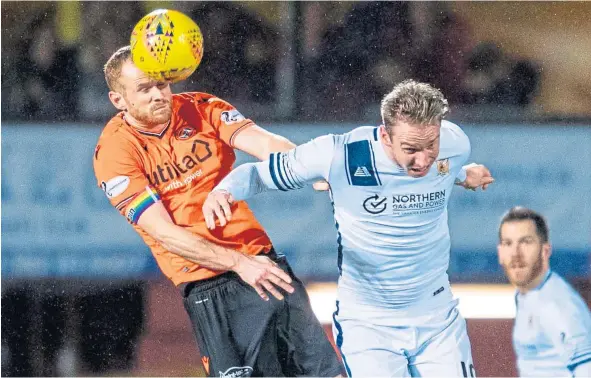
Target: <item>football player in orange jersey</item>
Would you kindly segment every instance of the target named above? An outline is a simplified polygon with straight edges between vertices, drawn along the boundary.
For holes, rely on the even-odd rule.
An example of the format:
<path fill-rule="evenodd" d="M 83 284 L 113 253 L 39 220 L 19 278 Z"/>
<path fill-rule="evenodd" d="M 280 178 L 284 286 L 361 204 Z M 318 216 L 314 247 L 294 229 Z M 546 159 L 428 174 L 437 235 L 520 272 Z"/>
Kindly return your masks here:
<path fill-rule="evenodd" d="M 230 171 L 235 160 L 234 149 L 239 149 L 261 160 L 268 158 L 270 153 L 289 150 L 296 146 L 283 137 L 267 132 L 245 117 L 229 103 L 209 94 L 196 92 L 173 94 L 168 82 L 152 80 L 133 64 L 129 46 L 116 51 L 106 64 L 104 70 L 111 102 L 120 112 L 107 123 L 96 146 L 94 157 L 94 168 L 98 183 L 114 207 L 124 215 L 150 248 L 161 270 L 180 289 L 197 338 L 207 373 L 211 376 L 293 376 L 297 375 L 336 376 L 342 372 L 342 365 L 311 308 L 304 286 L 295 276 L 284 257 L 275 251 L 269 238 L 244 201 L 233 205 L 231 226 L 208 230 L 201 209 L 208 194 Z"/>

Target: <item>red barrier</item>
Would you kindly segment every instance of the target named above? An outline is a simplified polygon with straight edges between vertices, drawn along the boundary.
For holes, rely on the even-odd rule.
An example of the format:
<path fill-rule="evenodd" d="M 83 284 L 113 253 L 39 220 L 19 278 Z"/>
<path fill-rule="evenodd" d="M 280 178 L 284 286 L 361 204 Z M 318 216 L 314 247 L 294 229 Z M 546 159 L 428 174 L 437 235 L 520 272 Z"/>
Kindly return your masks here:
<path fill-rule="evenodd" d="M 183 307 L 181 297 L 177 289 L 167 281 L 156 281 L 149 284 L 146 307 L 147 311 L 146 328 L 137 351 L 136 368 L 131 374 L 139 376 L 199 376 L 204 374 L 196 344 L 188 317 Z M 515 358 L 511 341 L 513 319 L 467 319 L 467 325 L 472 347 L 474 363 L 478 376 L 483 377 L 501 376 L 516 377 Z M 582 280 L 574 283 L 574 287 L 581 293 L 586 300 L 591 299 L 591 286 L 588 281 Z M 325 331 L 332 343 L 331 325 L 325 325 Z"/>

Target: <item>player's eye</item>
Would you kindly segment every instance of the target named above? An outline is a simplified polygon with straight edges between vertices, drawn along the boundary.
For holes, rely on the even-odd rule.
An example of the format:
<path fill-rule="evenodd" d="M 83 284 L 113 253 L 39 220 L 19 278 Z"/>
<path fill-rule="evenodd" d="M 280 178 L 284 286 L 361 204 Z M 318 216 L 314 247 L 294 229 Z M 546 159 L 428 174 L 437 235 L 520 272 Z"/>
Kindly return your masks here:
<path fill-rule="evenodd" d="M 408 154 L 413 154 L 417 152 L 417 150 L 415 149 L 403 149 L 404 152 Z"/>
<path fill-rule="evenodd" d="M 159 82 L 158 81 L 157 86 L 159 89 L 163 89 L 167 87 L 168 86 L 168 82 Z"/>

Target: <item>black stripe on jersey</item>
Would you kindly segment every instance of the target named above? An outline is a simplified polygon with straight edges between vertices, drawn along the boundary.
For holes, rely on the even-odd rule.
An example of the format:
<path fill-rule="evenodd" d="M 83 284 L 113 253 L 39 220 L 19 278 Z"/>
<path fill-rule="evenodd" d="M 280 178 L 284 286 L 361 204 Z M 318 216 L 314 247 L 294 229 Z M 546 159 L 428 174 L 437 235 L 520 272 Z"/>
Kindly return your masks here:
<path fill-rule="evenodd" d="M 290 189 L 296 189 L 297 185 L 291 173 L 291 171 L 288 166 L 289 162 L 285 155 L 283 155 L 281 161 L 281 165 L 278 170 L 282 173 L 282 177 L 285 177 L 290 186 Z"/>
<path fill-rule="evenodd" d="M 275 158 L 277 154 L 271 154 L 269 160 L 269 172 L 270 170 L 271 177 L 275 185 L 279 190 L 283 191 L 287 191 L 280 183 L 277 177 L 277 175 L 275 169 Z"/>
<path fill-rule="evenodd" d="M 277 156 L 276 169 L 279 177 L 285 188 L 289 190 L 294 188 L 289 185 L 288 184 L 286 179 L 282 171 L 283 167 L 282 159 L 283 155 L 282 153 L 277 153 L 276 156 Z"/>
<path fill-rule="evenodd" d="M 378 127 L 376 127 L 375 129 L 374 127 L 373 136 L 375 141 L 378 141 Z"/>

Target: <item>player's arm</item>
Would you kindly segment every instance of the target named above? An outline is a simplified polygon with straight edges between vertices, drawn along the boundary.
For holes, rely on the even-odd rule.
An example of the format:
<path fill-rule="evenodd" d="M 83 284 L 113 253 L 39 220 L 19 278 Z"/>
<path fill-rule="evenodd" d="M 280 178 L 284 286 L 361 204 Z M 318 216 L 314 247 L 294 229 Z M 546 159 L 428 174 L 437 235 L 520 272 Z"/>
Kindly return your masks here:
<path fill-rule="evenodd" d="M 276 289 L 274 285 L 278 286 L 290 293 L 294 290 L 290 284 L 292 279 L 271 260 L 264 256 L 249 256 L 213 243 L 174 224 L 165 208 L 161 202 L 155 202 L 143 212 L 137 222 L 140 227 L 156 240 L 167 250 L 199 265 L 213 270 L 224 271 L 234 271 L 246 282 L 255 288 L 255 289 L 263 299 L 268 300 L 267 291 L 279 299 L 283 299 L 283 295 Z"/>
<path fill-rule="evenodd" d="M 260 160 L 265 160 L 272 153 L 289 151 L 297 146 L 285 137 L 270 132 L 258 126 L 251 120 L 243 116 L 237 109 L 227 102 L 216 97 L 211 97 L 201 109 L 202 113 L 206 115 L 208 121 L 218 133 L 219 138 L 225 143 L 233 148 L 240 150 Z M 314 189 L 320 191 L 325 191 L 329 189 L 328 182 L 321 180 L 314 183 Z"/>
<path fill-rule="evenodd" d="M 233 201 L 247 199 L 257 194 L 271 190 L 279 190 L 284 191 L 300 189 L 308 182 L 320 179 L 328 179 L 335 144 L 333 135 L 327 135 L 315 139 L 285 153 L 277 153 L 271 154 L 268 160 L 262 162 L 244 164 L 235 169 L 220 182 L 208 196 L 203 206 L 203 211 L 207 226 L 211 229 L 215 228 L 215 218 L 219 219 L 221 227 L 231 220 L 231 211 L 230 206 Z"/>
<path fill-rule="evenodd" d="M 494 180 L 488 168 L 481 164 L 471 163 L 472 164 L 463 165 L 456 177 L 455 184 L 474 191 L 480 186 L 484 191 Z M 454 152 L 451 158 L 460 160 L 460 164 L 465 164 L 469 157 L 471 152 L 471 144 L 469 138 L 459 126 L 450 122 L 444 121 L 447 122 L 448 142 Z"/>
<path fill-rule="evenodd" d="M 487 167 L 480 164 L 472 163 L 462 167 L 459 174 L 456 178 L 455 184 L 474 191 L 479 187 L 482 187 L 482 190 L 486 190 L 489 185 L 495 181 Z"/>
<path fill-rule="evenodd" d="M 263 299 L 268 299 L 265 290 L 280 299 L 284 298 L 273 285 L 278 286 L 289 292 L 293 291 L 290 277 L 271 260 L 263 256 L 247 256 L 237 251 L 217 245 L 176 225 L 172 220 L 161 201 L 158 193 L 150 184 L 143 172 L 140 164 L 141 158 L 135 148 L 116 141 L 108 140 L 103 145 L 99 145 L 95 151 L 94 168 L 98 183 L 114 207 L 133 224 L 138 226 L 169 251 L 209 269 L 221 271 L 235 271 L 244 281 L 253 286 Z"/>
<path fill-rule="evenodd" d="M 256 125 L 253 125 L 238 132 L 233 139 L 234 148 L 238 149 L 262 161 L 268 158 L 271 153 L 289 151 L 297 146 L 286 138 L 268 131 Z"/>
<path fill-rule="evenodd" d="M 261 160 L 268 158 L 269 154 L 275 152 L 285 152 L 296 146 L 286 138 L 270 132 L 258 126 L 251 120 L 242 115 L 234 106 L 227 102 L 216 97 L 211 97 L 205 102 L 200 102 L 200 111 L 216 131 L 219 139 L 231 147 L 242 151 Z"/>

